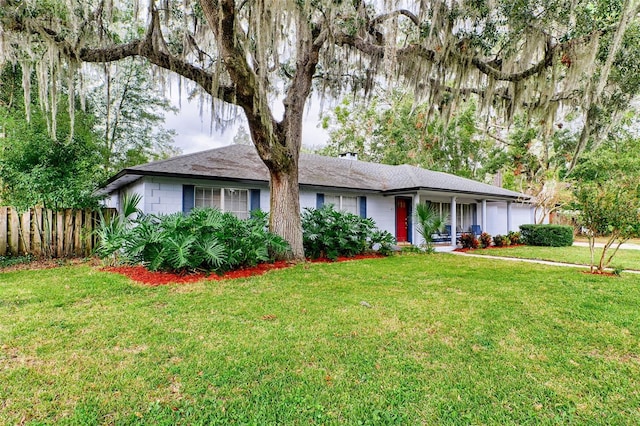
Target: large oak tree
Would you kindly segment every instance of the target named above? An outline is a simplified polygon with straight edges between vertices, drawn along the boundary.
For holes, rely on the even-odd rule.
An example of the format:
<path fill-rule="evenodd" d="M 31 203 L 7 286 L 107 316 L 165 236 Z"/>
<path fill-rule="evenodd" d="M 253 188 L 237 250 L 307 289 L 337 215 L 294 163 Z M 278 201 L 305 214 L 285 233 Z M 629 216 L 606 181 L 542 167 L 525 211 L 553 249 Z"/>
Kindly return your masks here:
<path fill-rule="evenodd" d="M 607 94 L 605 83 L 625 30 L 634 23 L 639 2 L 562 0 L 428 1 L 383 0 L 370 3 L 358 0 L 152 0 L 144 4 L 136 0 L 87 0 L 80 2 L 56 0 L 0 0 L 1 59 L 35 67 L 42 82 L 48 81 L 50 98 L 65 85 L 74 85 L 73 75 L 83 62 L 100 63 L 138 56 L 191 82 L 219 102 L 222 113 L 225 104 L 237 106 L 245 112 L 252 140 L 271 175 L 271 229 L 290 242 L 294 259 L 304 257 L 299 213 L 298 170 L 303 112 L 316 78 L 321 92 L 333 94 L 345 88 L 369 90 L 373 85 L 403 81 L 432 103 L 434 113 L 447 115 L 459 98 L 478 95 L 485 111 L 505 110 L 509 116 L 521 106 L 551 115 L 560 102 L 578 100 L 590 112 Z M 274 105 L 282 103 L 283 115 L 276 115 Z"/>

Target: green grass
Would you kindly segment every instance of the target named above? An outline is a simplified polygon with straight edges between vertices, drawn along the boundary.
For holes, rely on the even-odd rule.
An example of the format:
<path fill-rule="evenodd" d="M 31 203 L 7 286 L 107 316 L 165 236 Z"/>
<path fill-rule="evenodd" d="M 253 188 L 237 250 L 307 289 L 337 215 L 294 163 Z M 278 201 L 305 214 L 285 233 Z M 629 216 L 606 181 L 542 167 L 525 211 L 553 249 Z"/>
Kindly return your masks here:
<path fill-rule="evenodd" d="M 592 276 L 570 269 L 440 254 L 427 256 L 409 255 L 334 264 L 301 265 L 250 279 L 151 288 L 140 286 L 122 277 L 81 266 L 35 271 L 0 273 L 0 424 L 162 424 L 587 424 L 640 424 L 640 288 L 637 276 Z"/>
<path fill-rule="evenodd" d="M 499 248 L 494 248 L 486 250 L 475 250 L 471 253 L 483 255 L 545 260 L 559 262 L 586 265 L 590 265 L 590 251 L 588 247 L 570 246 L 572 247 L 547 247 L 525 246 L 515 246 L 517 247 Z M 640 270 L 640 250 L 620 249 L 616 254 L 612 262 L 612 266 L 620 267 L 624 269 L 633 270 Z M 602 248 L 596 248 L 595 253 L 595 258 L 596 266 L 602 252 Z"/>

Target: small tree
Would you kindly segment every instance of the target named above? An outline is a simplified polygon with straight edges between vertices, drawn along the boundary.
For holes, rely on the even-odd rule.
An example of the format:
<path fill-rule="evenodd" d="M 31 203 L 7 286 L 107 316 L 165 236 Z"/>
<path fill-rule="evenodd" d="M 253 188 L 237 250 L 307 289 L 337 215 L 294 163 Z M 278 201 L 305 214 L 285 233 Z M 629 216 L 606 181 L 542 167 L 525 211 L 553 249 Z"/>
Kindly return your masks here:
<path fill-rule="evenodd" d="M 449 219 L 446 215 L 442 215 L 433 208 L 433 206 L 426 204 L 417 204 L 416 207 L 417 231 L 422 237 L 424 241 L 423 245 L 428 253 L 433 250 L 432 244 L 433 240 L 432 234 L 441 231 Z"/>
<path fill-rule="evenodd" d="M 576 180 L 574 195 L 576 199 L 576 210 L 580 211 L 578 221 L 587 231 L 591 253 L 591 271 L 601 272 L 610 265 L 620 246 L 631 238 L 640 236 L 640 148 L 636 139 L 608 140 L 602 147 L 589 155 L 577 166 L 573 175 Z M 597 266 L 595 266 L 595 237 L 606 236 L 607 238 Z"/>
<path fill-rule="evenodd" d="M 622 244 L 632 238 L 640 235 L 640 183 L 636 177 L 626 176 L 620 176 L 619 179 L 602 182 L 583 182 L 578 184 L 575 193 L 578 206 L 580 210 L 579 221 L 580 225 L 586 228 L 591 255 L 591 272 L 597 271 L 601 272 L 610 265 L 613 258 Z M 599 236 L 606 236 L 607 238 L 597 265 L 595 265 L 595 238 Z"/>

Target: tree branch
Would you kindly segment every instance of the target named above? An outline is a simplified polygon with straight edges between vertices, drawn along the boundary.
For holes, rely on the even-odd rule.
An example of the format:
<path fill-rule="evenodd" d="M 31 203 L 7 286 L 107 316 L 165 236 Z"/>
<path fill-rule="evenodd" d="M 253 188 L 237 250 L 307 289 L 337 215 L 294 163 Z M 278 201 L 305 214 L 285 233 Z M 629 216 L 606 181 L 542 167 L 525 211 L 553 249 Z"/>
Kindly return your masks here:
<path fill-rule="evenodd" d="M 277 142 L 274 131 L 277 125 L 267 102 L 266 94 L 261 92 L 258 77 L 247 61 L 245 53 L 240 42 L 237 37 L 236 32 L 241 30 L 236 24 L 236 9 L 234 0 L 202 0 L 200 4 L 209 25 L 216 37 L 227 72 L 237 88 L 238 98 L 237 104 L 242 107 L 247 117 L 253 140 L 259 154 L 262 159 L 270 169 L 274 161 L 274 152 L 273 148 Z"/>
<path fill-rule="evenodd" d="M 154 16 L 145 38 L 132 41 L 125 44 L 99 48 L 85 47 L 76 52 L 65 38 L 52 29 L 32 21 L 24 22 L 17 19 L 11 21 L 8 27 L 12 31 L 35 34 L 54 42 L 60 51 L 65 55 L 75 60 L 92 63 L 99 63 L 114 62 L 129 57 L 139 56 L 145 58 L 155 65 L 176 73 L 198 84 L 209 94 L 225 102 L 241 106 L 242 99 L 237 93 L 235 85 L 219 86 L 217 93 L 213 93 L 213 75 L 205 70 L 167 52 L 163 43 L 154 42 L 153 38 L 156 16 Z"/>
<path fill-rule="evenodd" d="M 81 61 L 95 63 L 112 62 L 129 57 L 136 56 L 140 56 L 145 58 L 155 65 L 167 70 L 172 71 L 200 85 L 206 92 L 215 97 L 228 103 L 239 105 L 235 87 L 231 85 L 227 86 L 219 86 L 217 93 L 212 93 L 213 82 L 213 78 L 212 74 L 199 67 L 177 57 L 164 52 L 157 51 L 152 48 L 146 40 L 137 40 L 126 44 L 107 48 L 84 48 L 79 51 L 78 57 Z"/>
<path fill-rule="evenodd" d="M 577 39 L 572 39 L 561 43 L 553 44 L 551 37 L 547 35 L 544 56 L 536 63 L 520 71 L 508 73 L 495 67 L 496 59 L 487 61 L 477 56 L 470 58 L 470 63 L 480 72 L 498 81 L 519 82 L 539 73 L 552 65 L 555 53 L 563 50 L 576 43 L 582 43 L 594 36 L 603 34 L 608 29 L 600 29 L 587 36 Z M 333 38 L 336 44 L 350 46 L 367 55 L 378 58 L 383 58 L 385 54 L 385 47 L 378 43 L 380 36 L 374 37 L 375 41 L 368 40 L 357 34 L 336 33 Z M 412 44 L 396 50 L 396 56 L 399 61 L 412 58 L 419 57 L 433 63 L 438 63 L 438 52 L 418 44 Z M 417 17 L 408 11 L 402 9 L 372 18 L 366 26 L 369 34 L 382 34 L 375 30 L 375 26 L 385 20 L 395 16 L 403 15 L 408 17 L 414 25 L 419 26 L 420 22 Z M 468 60 L 455 50 L 450 53 L 457 56 L 460 61 Z"/>
<path fill-rule="evenodd" d="M 417 16 L 408 10 L 404 9 L 399 9 L 392 12 L 380 15 L 375 18 L 371 20 L 369 27 L 373 27 L 379 24 L 388 19 L 390 19 L 401 15 L 405 16 L 411 20 L 416 26 L 420 26 L 420 22 Z"/>
<path fill-rule="evenodd" d="M 298 35 L 298 42 L 296 54 L 296 70 L 288 88 L 286 97 L 284 101 L 285 110 L 282 122 L 282 131 L 286 132 L 290 135 L 285 140 L 297 143 L 301 140 L 302 122 L 302 114 L 312 86 L 312 82 L 320 57 L 319 53 L 327 37 L 327 32 L 322 30 L 320 26 L 304 27 L 307 23 L 299 21 L 297 25 Z M 297 145 L 289 147 L 297 158 L 301 147 Z M 308 37 L 303 35 L 309 31 Z"/>

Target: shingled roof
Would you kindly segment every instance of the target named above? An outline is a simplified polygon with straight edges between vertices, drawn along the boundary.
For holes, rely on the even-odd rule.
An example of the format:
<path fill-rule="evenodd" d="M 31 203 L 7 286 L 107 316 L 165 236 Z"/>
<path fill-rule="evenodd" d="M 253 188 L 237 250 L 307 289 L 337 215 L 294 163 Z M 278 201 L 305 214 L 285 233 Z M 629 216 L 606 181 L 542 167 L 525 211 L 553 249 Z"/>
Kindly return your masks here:
<path fill-rule="evenodd" d="M 301 186 L 324 188 L 346 189 L 386 193 L 421 190 L 478 195 L 497 199 L 528 200 L 530 196 L 446 173 L 432 171 L 408 165 L 393 166 L 341 158 L 337 158 L 303 153 L 300 157 L 299 182 Z M 240 182 L 269 182 L 268 170 L 262 162 L 253 146 L 239 145 L 232 145 L 224 147 L 180 156 L 124 169 L 110 179 L 101 192 L 109 193 L 143 176 L 161 176 L 187 178 L 226 180 Z"/>

